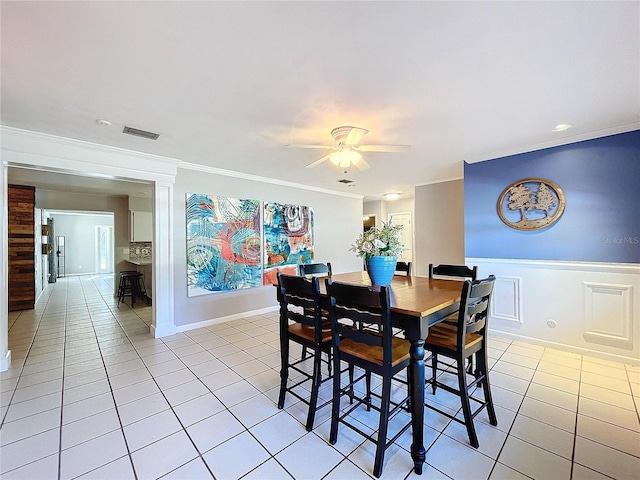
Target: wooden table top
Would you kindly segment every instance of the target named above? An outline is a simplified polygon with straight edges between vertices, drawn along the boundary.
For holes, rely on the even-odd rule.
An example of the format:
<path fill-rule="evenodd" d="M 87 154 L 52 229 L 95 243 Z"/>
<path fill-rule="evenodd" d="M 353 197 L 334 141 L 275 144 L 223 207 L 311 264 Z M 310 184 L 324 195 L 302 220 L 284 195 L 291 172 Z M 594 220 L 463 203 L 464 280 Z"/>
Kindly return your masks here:
<path fill-rule="evenodd" d="M 411 277 L 396 275 L 392 279 L 390 296 L 391 304 L 391 310 L 400 313 L 421 318 L 440 311 L 460 301 L 463 281 L 454 280 L 432 279 L 425 277 Z M 367 272 L 353 272 L 332 275 L 333 281 L 359 285 L 372 285 Z M 320 282 L 322 294 L 326 296 L 326 291 L 323 277 Z"/>

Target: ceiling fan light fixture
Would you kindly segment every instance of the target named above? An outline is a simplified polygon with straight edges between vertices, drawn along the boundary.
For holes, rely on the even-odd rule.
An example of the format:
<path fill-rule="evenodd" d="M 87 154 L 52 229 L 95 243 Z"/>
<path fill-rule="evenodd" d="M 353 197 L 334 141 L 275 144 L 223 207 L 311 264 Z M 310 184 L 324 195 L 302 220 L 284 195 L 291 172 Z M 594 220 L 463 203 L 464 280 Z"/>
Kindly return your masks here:
<path fill-rule="evenodd" d="M 362 156 L 357 152 L 347 147 L 348 148 L 343 148 L 336 152 L 330 155 L 330 159 L 332 163 L 343 168 L 347 168 L 353 163 L 355 163 L 362 159 Z"/>

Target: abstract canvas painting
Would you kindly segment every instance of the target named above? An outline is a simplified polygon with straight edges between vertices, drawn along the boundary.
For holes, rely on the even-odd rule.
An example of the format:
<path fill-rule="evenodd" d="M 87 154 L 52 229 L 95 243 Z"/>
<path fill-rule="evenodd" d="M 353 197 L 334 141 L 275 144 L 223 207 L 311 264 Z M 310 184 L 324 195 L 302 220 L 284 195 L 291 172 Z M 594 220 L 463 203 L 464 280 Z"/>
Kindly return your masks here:
<path fill-rule="evenodd" d="M 313 212 L 312 208 L 305 206 L 264 202 L 264 238 L 265 244 L 264 281 L 265 285 L 277 283 L 277 272 L 296 275 L 297 264 L 312 263 L 314 257 L 313 242 Z"/>
<path fill-rule="evenodd" d="M 188 296 L 196 296 L 214 292 L 230 291 L 255 287 L 262 285 L 260 221 L 260 200 L 254 200 L 230 198 L 212 195 L 187 193 L 186 199 L 187 262 L 188 274 Z"/>

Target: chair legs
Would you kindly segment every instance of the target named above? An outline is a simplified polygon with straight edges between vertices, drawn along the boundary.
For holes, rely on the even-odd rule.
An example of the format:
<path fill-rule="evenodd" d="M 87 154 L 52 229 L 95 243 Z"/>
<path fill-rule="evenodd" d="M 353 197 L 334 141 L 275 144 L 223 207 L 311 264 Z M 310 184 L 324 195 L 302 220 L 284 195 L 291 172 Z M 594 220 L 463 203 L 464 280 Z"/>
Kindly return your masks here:
<path fill-rule="evenodd" d="M 487 364 L 486 349 L 482 349 L 474 354 L 475 360 L 475 368 L 471 374 L 466 363 L 469 358 L 456 358 L 456 373 L 458 384 L 458 390 L 437 381 L 438 363 L 438 354 L 434 353 L 431 356 L 432 366 L 432 376 L 430 381 L 432 388 L 434 396 L 438 386 L 460 397 L 463 414 L 464 422 L 433 406 L 428 404 L 426 406 L 465 425 L 467 430 L 470 444 L 475 448 L 480 447 L 474 423 L 474 417 L 482 408 L 486 408 L 491 426 L 497 426 L 497 419 L 490 389 Z M 484 401 L 472 396 L 469 391 L 474 386 L 483 389 Z M 471 400 L 481 403 L 480 407 L 474 412 L 471 405 Z M 473 380 L 469 383 L 467 375 L 473 376 Z"/>
<path fill-rule="evenodd" d="M 380 477 L 383 468 L 384 456 L 386 446 L 388 427 L 390 403 L 391 389 L 391 377 L 385 376 L 383 379 L 379 427 L 378 436 L 376 444 L 376 450 L 373 474 L 376 478 Z"/>
<path fill-rule="evenodd" d="M 383 375 L 380 395 L 371 393 L 371 372 L 367 371 L 358 377 L 357 382 L 364 378 L 367 390 L 364 397 L 357 397 L 358 404 L 364 405 L 368 412 L 372 409 L 379 410 L 379 423 L 377 436 L 369 435 L 343 419 L 358 407 L 358 405 L 351 407 L 345 412 L 341 412 L 340 403 L 342 395 L 347 395 L 351 397 L 351 403 L 353 403 L 353 365 L 349 365 L 349 385 L 342 386 L 341 380 L 334 377 L 333 386 L 332 414 L 329 441 L 333 446 L 337 441 L 340 421 L 375 443 L 376 448 L 373 471 L 374 477 L 378 478 L 382 473 L 384 461 L 384 455 L 388 445 L 397 439 L 412 424 L 408 423 L 393 439 L 387 440 L 389 420 L 393 415 L 408 402 L 409 395 L 401 403 L 392 403 L 391 399 L 392 389 L 392 377 Z M 373 405 L 372 400 L 373 396 L 380 399 L 380 406 Z M 334 365 L 334 371 L 339 371 L 339 366 L 337 361 Z"/>
<path fill-rule="evenodd" d="M 284 407 L 285 398 L 287 389 L 288 374 L 289 366 L 289 343 L 287 338 L 283 339 L 282 334 L 281 335 L 280 349 L 281 355 L 281 367 L 280 376 L 281 380 L 278 404 L 278 408 L 281 409 Z"/>
<path fill-rule="evenodd" d="M 341 383 L 340 379 L 341 375 L 340 370 L 340 361 L 337 355 L 334 354 L 334 368 L 335 376 L 332 383 L 333 387 L 332 404 L 331 424 L 329 442 L 333 445 L 337 442 L 338 428 L 340 413 L 340 403 Z M 351 389 L 353 393 L 353 365 L 349 365 L 349 373 Z M 353 402 L 353 395 L 350 394 L 351 402 Z"/>
<path fill-rule="evenodd" d="M 314 364 L 311 393 L 309 403 L 309 407 L 306 425 L 306 430 L 310 432 L 313 428 L 317 404 L 319 387 L 321 382 L 321 368 L 322 356 L 321 352 L 317 352 L 314 358 Z"/>
<path fill-rule="evenodd" d="M 431 382 L 432 390 L 432 394 L 435 395 L 436 393 L 437 385 L 436 381 L 437 375 L 437 368 L 438 358 L 437 353 L 433 353 L 431 357 L 432 365 L 431 363 L 432 373 L 432 384 Z"/>
<path fill-rule="evenodd" d="M 289 359 L 290 350 L 289 341 L 286 335 L 281 334 L 281 343 L 280 347 L 281 353 L 280 388 L 278 403 L 278 409 L 284 408 L 287 391 L 291 394 L 309 405 L 306 424 L 305 424 L 307 431 L 312 431 L 314 423 L 316 411 L 328 403 L 328 401 L 318 407 L 319 388 L 323 382 L 331 377 L 331 374 L 325 379 L 322 378 L 322 350 L 312 351 L 313 363 L 313 370 L 311 374 L 300 368 L 297 365 L 306 359 L 302 358 L 298 361 L 291 363 Z M 311 382 L 311 390 L 309 399 L 297 393 L 293 389 L 310 380 Z M 303 375 L 303 379 L 292 385 L 288 385 L 290 367 Z"/>
<path fill-rule="evenodd" d="M 481 351 L 476 354 L 476 358 L 477 368 L 476 373 L 478 376 L 485 375 L 481 383 L 483 390 L 488 415 L 491 426 L 496 426 L 498 424 L 491 392 L 489 380 L 487 354 L 486 350 Z"/>
<path fill-rule="evenodd" d="M 474 448 L 478 448 L 479 444 L 476 433 L 471 408 L 467 382 L 466 378 L 467 374 L 466 368 L 464 368 L 464 358 L 458 364 L 459 366 L 457 370 L 458 382 L 458 387 L 459 389 L 465 423 L 470 443 Z"/>

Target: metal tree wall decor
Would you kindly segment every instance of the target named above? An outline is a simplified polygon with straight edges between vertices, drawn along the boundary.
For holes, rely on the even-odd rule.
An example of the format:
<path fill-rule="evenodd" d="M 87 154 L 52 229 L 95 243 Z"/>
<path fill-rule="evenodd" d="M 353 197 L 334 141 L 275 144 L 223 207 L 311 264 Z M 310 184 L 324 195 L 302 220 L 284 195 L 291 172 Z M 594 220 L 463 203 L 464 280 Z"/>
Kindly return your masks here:
<path fill-rule="evenodd" d="M 502 221 L 511 228 L 522 230 L 536 230 L 550 226 L 560 218 L 565 208 L 565 199 L 564 194 L 560 187 L 553 182 L 540 178 L 527 178 L 513 183 L 502 192 L 498 200 L 497 207 L 498 213 Z"/>

